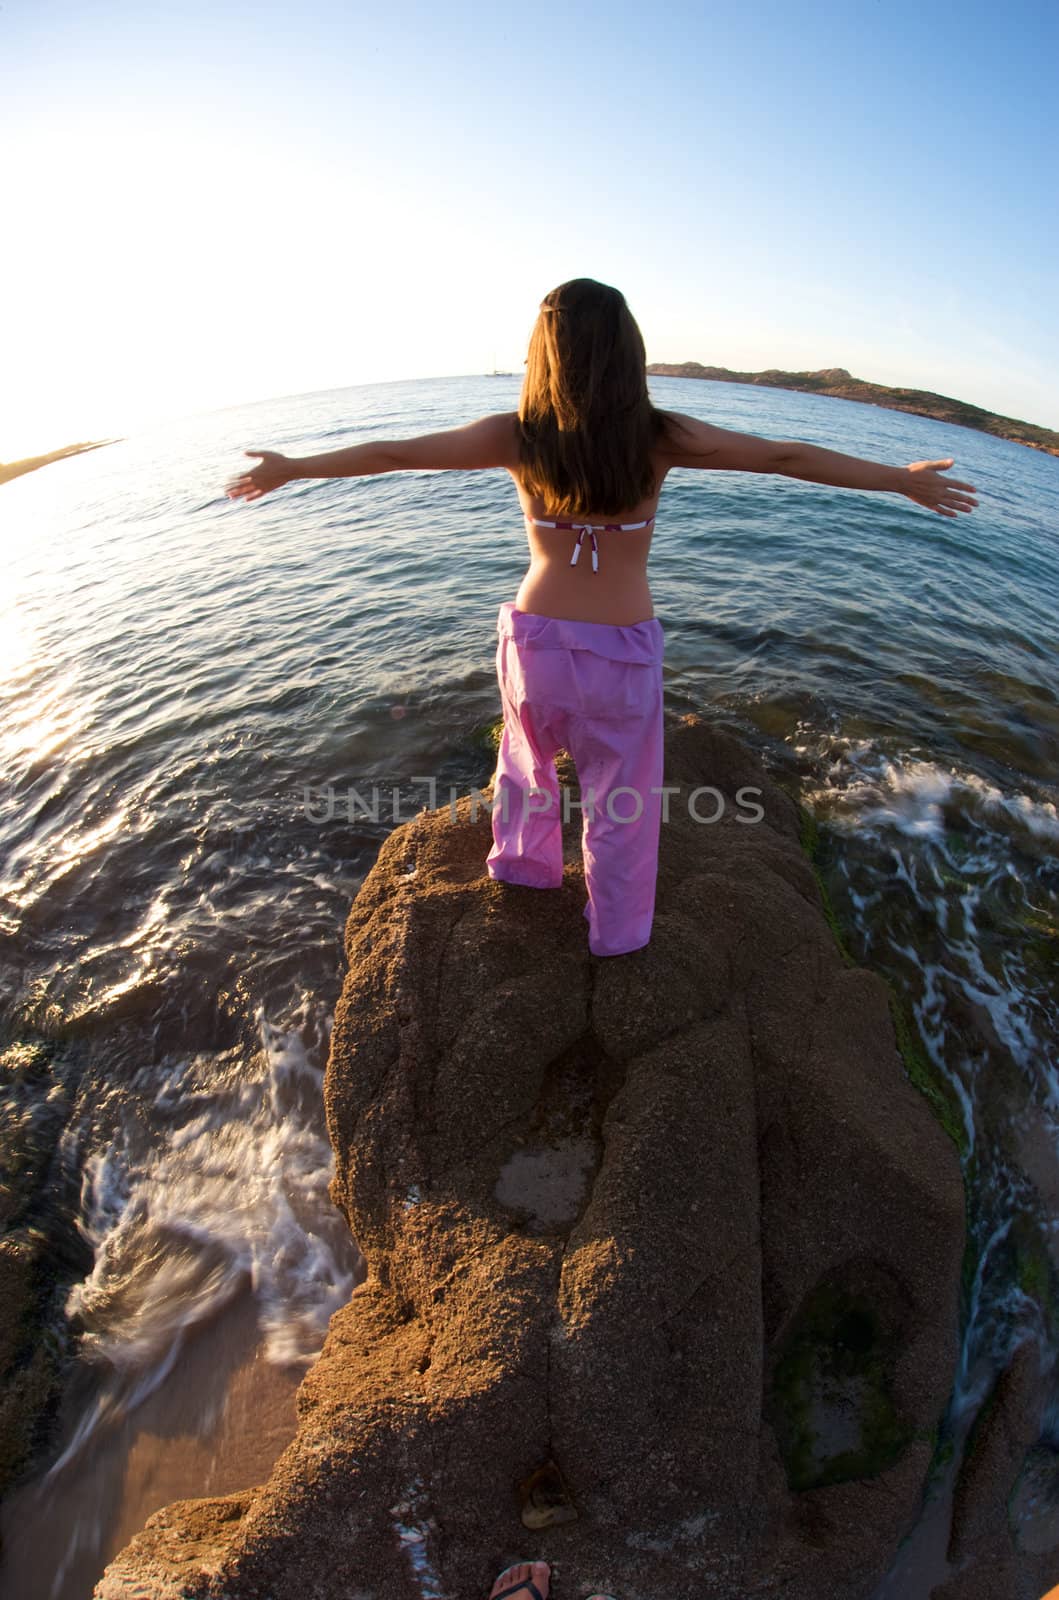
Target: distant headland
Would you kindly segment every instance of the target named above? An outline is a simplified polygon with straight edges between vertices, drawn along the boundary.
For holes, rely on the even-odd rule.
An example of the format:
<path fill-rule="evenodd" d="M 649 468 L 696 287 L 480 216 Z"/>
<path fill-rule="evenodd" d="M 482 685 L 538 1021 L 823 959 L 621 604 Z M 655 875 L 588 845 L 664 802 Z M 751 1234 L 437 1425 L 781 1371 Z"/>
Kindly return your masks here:
<path fill-rule="evenodd" d="M 858 401 L 931 418 L 988 433 L 1059 457 L 1059 432 L 993 413 L 974 405 L 928 391 L 889 387 L 855 378 L 844 368 L 834 368 L 811 372 L 792 372 L 770 369 L 760 372 L 743 372 L 686 362 L 679 364 L 652 363 L 647 366 L 647 375 L 689 378 L 768 386 Z"/>
<path fill-rule="evenodd" d="M 29 457 L 9 463 L 0 462 L 0 484 L 21 475 L 71 455 L 99 448 L 107 444 L 120 441 L 116 439 L 76 443 L 47 453 Z"/>

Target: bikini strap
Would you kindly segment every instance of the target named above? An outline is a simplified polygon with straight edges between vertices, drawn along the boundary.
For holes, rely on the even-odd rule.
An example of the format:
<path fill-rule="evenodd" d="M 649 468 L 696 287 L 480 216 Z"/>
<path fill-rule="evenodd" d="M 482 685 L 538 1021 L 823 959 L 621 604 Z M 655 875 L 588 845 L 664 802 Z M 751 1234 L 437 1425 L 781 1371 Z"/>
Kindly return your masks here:
<path fill-rule="evenodd" d="M 569 563 L 572 567 L 577 563 L 586 532 L 591 535 L 592 549 L 592 571 L 599 572 L 597 531 L 635 531 L 648 527 L 656 518 L 652 516 L 640 523 L 627 525 L 617 524 L 592 525 L 586 523 L 550 521 L 533 518 L 527 518 L 534 526 L 570 531 L 578 531 L 578 537 Z"/>
<path fill-rule="evenodd" d="M 634 524 L 602 524 L 592 525 L 579 522 L 551 521 L 533 518 L 528 519 L 536 526 L 571 531 L 583 530 L 588 531 L 636 531 L 647 527 L 657 519 L 653 516 L 642 522 Z"/>

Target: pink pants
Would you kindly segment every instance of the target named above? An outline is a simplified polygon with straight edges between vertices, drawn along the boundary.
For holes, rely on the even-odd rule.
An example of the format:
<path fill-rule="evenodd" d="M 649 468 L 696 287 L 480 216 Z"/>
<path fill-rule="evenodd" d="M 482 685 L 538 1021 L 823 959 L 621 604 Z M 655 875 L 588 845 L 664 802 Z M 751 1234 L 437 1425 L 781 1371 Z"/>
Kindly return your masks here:
<path fill-rule="evenodd" d="M 576 767 L 582 807 L 582 848 L 588 903 L 589 949 L 595 955 L 617 955 L 640 949 L 649 942 L 654 912 L 663 783 L 663 629 L 657 618 L 626 626 L 556 619 L 521 611 L 508 601 L 499 607 L 497 664 L 505 727 L 498 755 L 492 810 L 493 846 L 487 858 L 487 873 L 494 879 L 538 888 L 559 887 L 563 871 L 561 825 L 564 815 L 576 816 L 571 795 L 560 796 L 553 756 L 561 748 L 568 751 Z"/>

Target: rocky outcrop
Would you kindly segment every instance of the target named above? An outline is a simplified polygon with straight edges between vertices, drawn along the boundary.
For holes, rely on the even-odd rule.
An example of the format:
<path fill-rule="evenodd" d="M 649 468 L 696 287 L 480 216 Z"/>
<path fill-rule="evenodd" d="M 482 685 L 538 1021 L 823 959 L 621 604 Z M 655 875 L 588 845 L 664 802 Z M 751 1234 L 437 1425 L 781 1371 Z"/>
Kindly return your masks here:
<path fill-rule="evenodd" d="M 327 1121 L 337 1160 L 333 1192 L 367 1260 L 368 1276 L 333 1320 L 322 1354 L 299 1391 L 299 1432 L 266 1483 L 244 1495 L 167 1507 L 109 1569 L 96 1594 L 399 1600 L 484 1596 L 501 1565 L 529 1554 L 550 1560 L 558 1597 L 605 1591 L 629 1600 L 778 1595 L 790 1600 L 865 1600 L 915 1519 L 955 1367 L 964 1210 L 958 1155 L 902 1068 L 883 980 L 844 963 L 825 921 L 813 872 L 799 845 L 799 810 L 733 735 L 688 716 L 667 730 L 666 783 L 677 786 L 662 833 L 656 920 L 650 945 L 628 956 L 598 959 L 588 953 L 577 822 L 568 825 L 564 886 L 550 892 L 495 883 L 484 872 L 490 818 L 467 798 L 395 830 L 357 896 L 345 931 L 349 969 L 336 1015 L 326 1082 Z"/>
<path fill-rule="evenodd" d="M 998 1595 L 1025 1596 L 1037 1600 L 1053 1587 L 1059 1572 L 1055 1551 L 1059 1540 L 1059 1508 L 1055 1501 L 1056 1443 L 1040 1438 L 1040 1420 L 1052 1388 L 1052 1373 L 1042 1366 L 1040 1345 L 1031 1335 L 1016 1347 L 1009 1365 L 999 1373 L 972 1426 L 954 1487 L 952 1520 L 947 1555 L 952 1577 L 931 1591 L 930 1600 L 991 1600 Z"/>
<path fill-rule="evenodd" d="M 70 456 L 99 448 L 106 444 L 121 441 L 111 440 L 78 443 L 49 452 L 7 463 L 0 462 L 0 484 L 54 462 Z"/>
<path fill-rule="evenodd" d="M 1025 445 L 1053 456 L 1059 456 L 1059 432 L 998 414 L 951 397 L 905 387 L 891 387 L 853 377 L 845 368 L 792 372 L 776 369 L 744 372 L 687 362 L 678 364 L 656 362 L 647 366 L 647 375 L 700 379 L 775 387 L 857 401 L 962 426 Z"/>
<path fill-rule="evenodd" d="M 0 1494 L 5 1493 L 28 1467 L 47 1440 L 72 1342 L 62 1308 L 66 1290 L 78 1267 L 84 1268 L 84 1249 L 69 1218 L 74 1206 L 55 1151 L 69 1110 L 63 1059 L 53 1042 L 24 1038 L 6 1043 L 0 1051 Z"/>

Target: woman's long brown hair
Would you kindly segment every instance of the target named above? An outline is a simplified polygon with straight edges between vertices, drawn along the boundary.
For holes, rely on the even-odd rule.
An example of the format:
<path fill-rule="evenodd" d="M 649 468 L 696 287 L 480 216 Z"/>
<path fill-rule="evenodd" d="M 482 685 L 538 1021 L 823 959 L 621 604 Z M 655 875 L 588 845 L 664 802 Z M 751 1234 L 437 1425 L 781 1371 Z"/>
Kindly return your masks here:
<path fill-rule="evenodd" d="M 542 498 L 551 512 L 572 514 L 615 513 L 631 508 L 655 493 L 655 475 L 650 453 L 660 438 L 673 432 L 666 413 L 655 408 L 648 397 L 645 348 L 640 330 L 619 290 L 583 277 L 565 282 L 544 297 L 531 337 L 518 413 L 520 428 L 520 478 L 527 491 Z"/>

